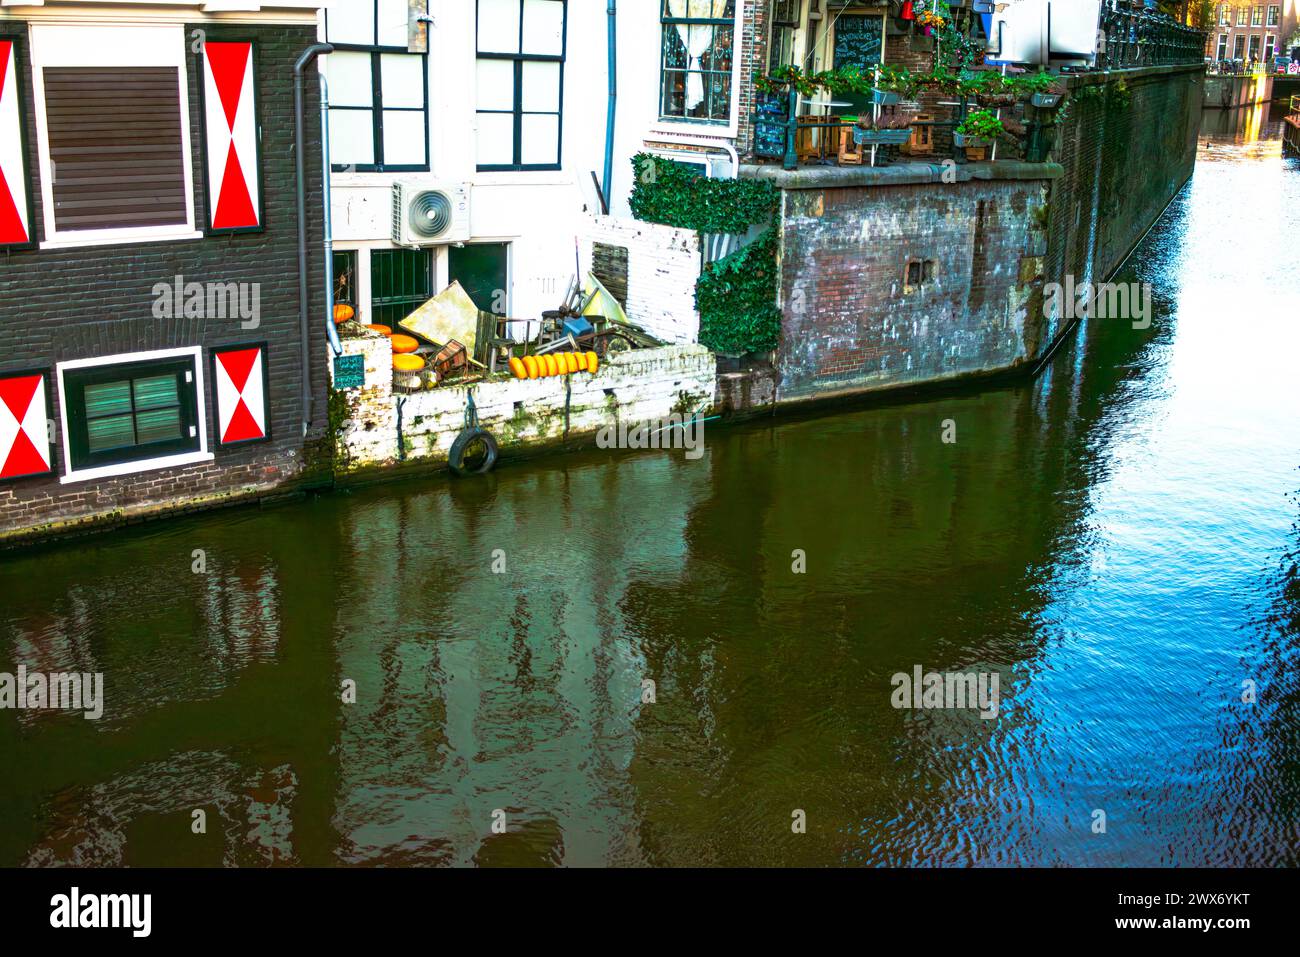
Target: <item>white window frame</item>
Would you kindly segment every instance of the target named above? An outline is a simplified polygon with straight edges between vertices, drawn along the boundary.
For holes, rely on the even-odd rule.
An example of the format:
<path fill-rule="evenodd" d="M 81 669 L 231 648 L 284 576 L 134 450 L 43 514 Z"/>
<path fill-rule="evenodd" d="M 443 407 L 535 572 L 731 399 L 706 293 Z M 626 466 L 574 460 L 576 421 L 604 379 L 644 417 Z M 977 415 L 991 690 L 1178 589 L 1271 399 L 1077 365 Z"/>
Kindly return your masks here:
<path fill-rule="evenodd" d="M 744 42 L 745 0 L 737 0 L 734 17 L 732 58 L 733 64 L 730 99 L 730 118 L 726 124 L 694 118 L 678 118 L 664 117 L 660 112 L 662 104 L 662 31 L 664 27 L 662 20 L 662 0 L 652 0 L 656 5 L 657 45 L 657 77 L 654 87 L 655 104 L 654 111 L 655 120 L 650 126 L 650 132 L 682 134 L 687 131 L 703 136 L 733 139 L 738 136 L 740 109 L 742 73 L 741 50 Z"/>
<path fill-rule="evenodd" d="M 1265 26 L 1274 27 L 1280 26 L 1281 9 L 1280 5 L 1272 4 L 1267 7 L 1266 22 Z"/>
<path fill-rule="evenodd" d="M 1269 33 L 1265 35 L 1262 59 L 1266 63 L 1277 56 L 1277 39 L 1274 33 Z"/>
<path fill-rule="evenodd" d="M 186 56 L 188 49 L 183 25 L 97 25 L 32 24 L 30 42 L 45 241 L 40 248 L 64 248 L 146 242 L 201 239 L 204 235 L 195 228 L 194 191 Z M 56 223 L 43 71 L 45 67 L 177 67 L 186 218 L 185 224 L 86 230 L 57 230 Z"/>
<path fill-rule="evenodd" d="M 60 423 L 64 451 L 64 473 L 60 478 L 61 484 L 91 480 L 215 460 L 208 446 L 207 421 L 201 346 L 174 349 L 119 354 L 111 356 L 65 361 L 56 365 L 60 413 Z M 71 461 L 68 410 L 65 388 L 65 371 L 84 368 L 187 357 L 193 357 L 195 379 L 196 415 L 199 442 L 199 450 L 148 459 L 143 459 L 73 471 Z"/>

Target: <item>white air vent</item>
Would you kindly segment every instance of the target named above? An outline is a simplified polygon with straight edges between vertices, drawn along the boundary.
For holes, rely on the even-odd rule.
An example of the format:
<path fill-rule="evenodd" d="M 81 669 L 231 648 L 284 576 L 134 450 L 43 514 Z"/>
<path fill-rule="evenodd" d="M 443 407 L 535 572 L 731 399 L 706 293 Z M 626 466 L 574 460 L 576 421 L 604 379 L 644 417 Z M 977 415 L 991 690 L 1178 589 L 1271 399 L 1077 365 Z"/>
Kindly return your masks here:
<path fill-rule="evenodd" d="M 398 181 L 393 184 L 392 203 L 392 241 L 399 246 L 424 246 L 467 241 L 470 237 L 470 209 L 468 185 L 447 186 L 416 181 Z"/>

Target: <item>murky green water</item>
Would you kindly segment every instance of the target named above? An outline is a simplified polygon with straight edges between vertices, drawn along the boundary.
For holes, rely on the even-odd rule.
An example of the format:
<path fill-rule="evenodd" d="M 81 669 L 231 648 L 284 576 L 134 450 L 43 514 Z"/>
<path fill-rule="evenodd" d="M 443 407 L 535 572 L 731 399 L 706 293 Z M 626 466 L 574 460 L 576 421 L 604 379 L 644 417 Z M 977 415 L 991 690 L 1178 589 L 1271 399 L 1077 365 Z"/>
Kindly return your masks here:
<path fill-rule="evenodd" d="M 1135 277 L 1155 284 L 1158 315 L 1148 331 L 1097 321 L 1030 387 L 708 433 L 706 455 L 585 453 L 508 468 L 481 482 L 427 481 L 164 524 L 2 559 L 0 669 L 103 671 L 108 702 L 101 721 L 55 712 L 0 711 L 0 864 L 954 864 L 1187 865 L 1300 863 L 1297 685 L 1300 376 L 1296 375 L 1300 164 L 1232 135 L 1207 141 L 1194 181 L 1140 251 Z M 998 672 L 1001 715 L 891 708 L 891 674 L 924 668 Z M 943 420 L 956 421 L 957 444 L 940 442 Z M 192 834 L 193 810 L 206 810 L 207 834 Z M 791 833 L 792 810 L 806 812 L 807 833 Z M 343 680 L 356 681 L 357 703 L 339 700 Z M 793 550 L 806 552 L 807 574 L 792 574 Z M 207 574 L 192 572 L 193 550 L 206 551 Z M 1244 679 L 1258 685 L 1257 703 L 1241 702 Z M 506 834 L 492 834 L 495 810 L 505 811 Z M 655 682 L 655 704 L 642 703 L 644 680 Z"/>

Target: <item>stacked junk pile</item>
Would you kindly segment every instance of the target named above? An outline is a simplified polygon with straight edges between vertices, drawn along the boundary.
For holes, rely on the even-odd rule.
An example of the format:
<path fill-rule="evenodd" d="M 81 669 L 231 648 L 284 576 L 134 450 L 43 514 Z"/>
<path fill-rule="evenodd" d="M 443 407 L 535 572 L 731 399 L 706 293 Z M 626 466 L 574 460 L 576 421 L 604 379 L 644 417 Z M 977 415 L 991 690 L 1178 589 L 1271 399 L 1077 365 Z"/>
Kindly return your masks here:
<path fill-rule="evenodd" d="M 595 373 L 604 357 L 633 349 L 657 347 L 662 343 L 631 322 L 618 302 L 590 272 L 583 284 L 573 277 L 560 308 L 543 312 L 540 319 L 511 319 L 479 309 L 457 281 L 399 321 L 396 330 L 384 325 L 363 325 L 352 306 L 340 304 L 335 309 L 335 321 L 342 335 L 364 335 L 366 330 L 389 337 L 393 350 L 394 392 L 412 393 L 448 385 L 472 384 L 501 374 L 528 380 L 583 372 Z"/>

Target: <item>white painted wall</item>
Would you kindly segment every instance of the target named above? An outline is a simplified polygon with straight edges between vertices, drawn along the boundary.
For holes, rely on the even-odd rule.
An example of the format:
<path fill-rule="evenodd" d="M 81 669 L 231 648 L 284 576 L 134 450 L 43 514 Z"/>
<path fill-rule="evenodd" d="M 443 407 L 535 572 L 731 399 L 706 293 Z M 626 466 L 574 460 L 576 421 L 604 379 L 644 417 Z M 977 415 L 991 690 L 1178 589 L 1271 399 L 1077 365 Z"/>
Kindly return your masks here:
<path fill-rule="evenodd" d="M 537 318 L 543 310 L 556 308 L 575 270 L 575 243 L 589 232 L 590 217 L 601 211 L 591 172 L 603 177 L 607 102 L 607 0 L 568 0 L 566 61 L 564 67 L 561 171 L 476 172 L 476 5 L 474 0 L 429 3 L 435 24 L 430 27 L 429 68 L 430 171 L 426 173 L 342 173 L 332 176 L 335 247 L 359 250 L 358 289 L 363 318 L 369 311 L 369 248 L 390 248 L 390 184 L 397 178 L 471 184 L 471 242 L 510 242 L 509 312 L 513 318 Z M 739 104 L 734 95 L 730 125 L 659 120 L 661 32 L 658 0 L 622 0 L 618 5 L 618 94 L 611 211 L 615 216 L 630 217 L 631 157 L 650 141 L 705 144 L 724 152 L 734 146 Z M 447 284 L 446 247 L 436 250 L 436 290 Z M 331 9 L 370 0 L 324 0 Z M 739 88 L 740 58 L 737 54 L 733 88 Z M 738 21 L 735 43 L 739 46 L 743 32 Z M 737 2 L 739 22 L 744 4 Z"/>

